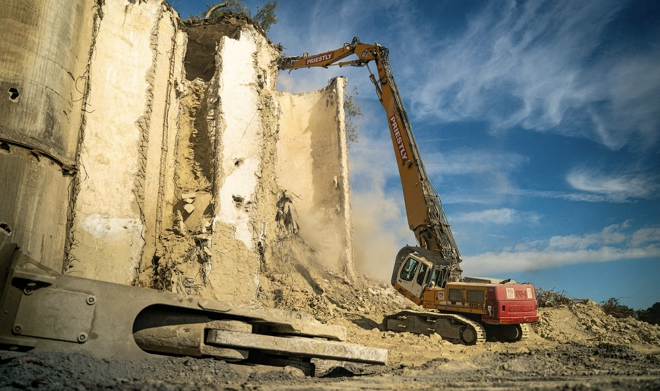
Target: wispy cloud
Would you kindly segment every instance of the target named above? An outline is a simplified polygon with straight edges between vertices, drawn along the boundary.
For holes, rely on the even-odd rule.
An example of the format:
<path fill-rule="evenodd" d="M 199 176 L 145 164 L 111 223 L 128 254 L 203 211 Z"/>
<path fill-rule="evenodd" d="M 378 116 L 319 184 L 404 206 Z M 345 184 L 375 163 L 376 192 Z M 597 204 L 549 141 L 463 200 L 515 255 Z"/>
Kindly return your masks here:
<path fill-rule="evenodd" d="M 660 69 L 660 48 L 656 45 L 625 45 L 604 41 L 604 31 L 625 5 L 622 1 L 548 1 L 492 2 L 469 20 L 467 29 L 441 43 L 426 57 L 428 73 L 419 78 L 413 95 L 414 113 L 446 121 L 487 120 L 495 130 L 516 126 L 541 131 L 549 130 L 563 134 L 591 138 L 614 150 L 634 141 L 641 148 L 657 143 L 660 121 Z M 424 69 L 416 62 L 415 68 Z"/>
<path fill-rule="evenodd" d="M 566 184 L 572 189 L 568 190 L 539 190 L 525 189 L 513 186 L 504 189 L 508 195 L 536 198 L 546 198 L 573 201 L 599 203 L 603 202 L 612 203 L 623 203 L 636 202 L 642 200 L 657 200 L 660 196 L 660 177 L 656 174 L 652 173 L 647 170 L 642 170 L 627 168 L 618 168 L 616 172 L 608 172 L 605 168 L 594 167 L 579 167 L 571 169 L 565 176 Z"/>
<path fill-rule="evenodd" d="M 467 273 L 480 274 L 497 273 L 552 268 L 570 264 L 604 262 L 622 260 L 644 259 L 660 257 L 660 227 L 645 227 L 632 232 L 628 221 L 620 224 L 611 225 L 598 232 L 580 235 L 554 236 L 546 240 L 536 240 L 523 243 L 498 253 L 489 252 L 471 256 L 464 256 L 464 267 Z"/>
<path fill-rule="evenodd" d="M 425 166 L 429 175 L 460 175 L 479 174 L 510 173 L 516 170 L 529 161 L 527 157 L 521 155 L 513 152 L 477 149 L 472 149 L 462 148 L 445 153 L 433 152 L 425 155 Z"/>
<path fill-rule="evenodd" d="M 528 157 L 509 151 L 490 150 L 471 148 L 461 148 L 444 153 L 435 152 L 428 153 L 424 155 L 425 166 L 432 183 L 436 184 L 444 202 L 448 204 L 457 202 L 464 203 L 482 203 L 491 204 L 499 202 L 500 198 L 518 192 L 514 174 L 529 161 Z M 445 184 L 449 177 L 462 178 L 458 181 L 465 182 L 466 178 L 471 181 L 471 185 L 477 191 L 465 191 L 455 187 L 448 188 Z"/>
<path fill-rule="evenodd" d="M 646 245 L 652 243 L 656 243 L 660 242 L 660 227 L 654 227 L 652 228 L 643 228 L 636 231 L 632 236 L 631 241 L 631 245 L 635 246 L 639 246 Z"/>
<path fill-rule="evenodd" d="M 510 208 L 501 208 L 497 209 L 489 209 L 480 211 L 463 213 L 456 214 L 452 216 L 452 222 L 458 222 L 477 223 L 502 225 L 518 223 L 527 224 L 536 224 L 541 220 L 542 216 L 535 212 L 518 211 Z"/>
<path fill-rule="evenodd" d="M 594 168 L 577 168 L 572 170 L 567 174 L 566 179 L 570 186 L 588 196 L 593 195 L 595 200 L 607 200 L 615 202 L 623 202 L 638 199 L 656 199 L 660 193 L 660 182 L 658 178 L 648 174 L 634 170 L 630 170 L 619 174 L 611 173 L 605 173 Z"/>

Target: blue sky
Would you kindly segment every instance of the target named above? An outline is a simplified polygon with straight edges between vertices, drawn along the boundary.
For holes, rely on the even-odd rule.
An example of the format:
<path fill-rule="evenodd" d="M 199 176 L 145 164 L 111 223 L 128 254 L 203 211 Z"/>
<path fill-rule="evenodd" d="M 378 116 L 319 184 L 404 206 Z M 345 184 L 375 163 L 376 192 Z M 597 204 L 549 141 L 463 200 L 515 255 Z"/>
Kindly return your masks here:
<path fill-rule="evenodd" d="M 507 277 L 599 302 L 614 296 L 633 308 L 646 308 L 660 300 L 660 137 L 660 1 L 468 1 L 281 1 L 276 12 L 279 21 L 269 31 L 270 40 L 284 45 L 286 55 L 313 54 L 336 49 L 358 35 L 362 42 L 378 43 L 390 49 L 390 61 L 431 180 L 439 192 L 463 257 L 464 275 Z M 399 181 L 385 115 L 376 98 L 366 68 L 335 68 L 280 72 L 278 89 L 299 92 L 321 88 L 335 75 L 347 76 L 350 86 L 356 86 L 364 117 L 360 121 L 360 140 L 350 148 L 352 198 L 358 267 L 370 275 L 388 280 L 397 248 L 415 241 L 406 224 Z M 170 0 L 184 18 L 205 9 L 205 1 Z M 244 1 L 253 13 L 266 1 Z"/>

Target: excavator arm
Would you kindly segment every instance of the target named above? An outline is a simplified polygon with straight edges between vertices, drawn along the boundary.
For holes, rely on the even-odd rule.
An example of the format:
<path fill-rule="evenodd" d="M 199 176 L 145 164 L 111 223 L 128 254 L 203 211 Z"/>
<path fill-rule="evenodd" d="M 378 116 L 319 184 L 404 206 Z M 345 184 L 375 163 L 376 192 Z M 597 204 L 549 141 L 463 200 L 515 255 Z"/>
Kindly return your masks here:
<path fill-rule="evenodd" d="M 343 47 L 336 50 L 314 55 L 305 54 L 298 57 L 287 57 L 282 60 L 280 68 L 284 70 L 291 70 L 303 68 L 338 66 L 366 66 L 373 61 L 377 69 L 377 76 L 370 72 L 370 77 L 380 101 L 385 110 L 391 138 L 393 144 L 402 186 L 409 227 L 413 232 L 421 248 L 431 251 L 438 258 L 437 265 L 448 265 L 451 272 L 447 279 L 457 282 L 461 277 L 461 270 L 459 264 L 462 260 L 438 195 L 430 182 L 419 152 L 406 111 L 389 64 L 388 49 L 378 44 L 362 44 L 356 36 L 351 43 L 345 43 Z M 344 60 L 354 54 L 358 59 Z"/>

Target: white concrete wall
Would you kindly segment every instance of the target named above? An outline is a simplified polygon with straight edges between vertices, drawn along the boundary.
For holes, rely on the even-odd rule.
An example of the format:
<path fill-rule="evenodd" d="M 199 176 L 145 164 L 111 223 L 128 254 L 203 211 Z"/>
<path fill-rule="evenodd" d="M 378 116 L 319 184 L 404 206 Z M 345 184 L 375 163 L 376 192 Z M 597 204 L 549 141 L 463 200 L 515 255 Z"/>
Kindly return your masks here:
<path fill-rule="evenodd" d="M 254 57 L 256 53 L 256 31 L 246 29 L 241 32 L 239 40 L 224 37 L 219 44 L 216 64 L 217 68 L 218 97 L 219 107 L 222 117 L 222 125 L 216 128 L 218 144 L 217 153 L 218 180 L 216 221 L 222 222 L 235 228 L 235 235 L 249 250 L 253 250 L 254 246 L 250 229 L 250 220 L 249 211 L 245 206 L 257 201 L 254 197 L 259 180 L 258 175 L 262 163 L 263 145 L 263 134 L 261 118 L 259 111 L 259 92 L 256 86 L 256 71 Z M 239 197 L 243 201 L 237 206 Z"/>
<path fill-rule="evenodd" d="M 74 207 L 74 220 L 71 235 L 73 243 L 69 255 L 70 268 L 67 273 L 78 276 L 126 284 L 133 283 L 146 245 L 154 242 L 157 216 L 157 199 L 161 186 L 160 171 L 166 169 L 168 157 L 162 158 L 161 153 L 167 154 L 169 138 L 166 130 L 177 128 L 170 125 L 171 117 L 164 111 L 177 109 L 167 103 L 171 96 L 173 62 L 183 61 L 169 57 L 180 53 L 174 50 L 177 37 L 176 14 L 159 0 L 135 3 L 119 0 L 105 0 L 103 7 L 103 17 L 96 38 L 89 76 L 90 90 L 79 164 L 80 168 L 79 189 Z"/>
<path fill-rule="evenodd" d="M 267 189 L 276 188 L 273 176 L 266 174 L 272 170 L 272 161 L 268 159 L 269 149 L 274 147 L 275 137 L 274 105 L 272 95 L 276 70 L 273 64 L 279 54 L 262 35 L 251 28 L 243 28 L 237 39 L 223 37 L 217 44 L 216 73 L 210 83 L 209 96 L 209 115 L 213 120 L 209 127 L 215 141 L 215 189 L 214 200 L 215 210 L 212 245 L 213 250 L 212 273 L 208 280 L 212 296 L 225 300 L 244 302 L 254 300 L 260 284 L 259 279 L 261 265 L 259 243 L 265 246 L 266 229 L 275 217 L 275 202 L 269 199 Z"/>
<path fill-rule="evenodd" d="M 354 273 L 352 247 L 352 219 L 349 201 L 350 193 L 348 182 L 348 161 L 347 146 L 344 127 L 343 94 L 345 86 L 345 78 L 337 78 L 325 89 L 302 94 L 278 93 L 278 100 L 280 108 L 279 126 L 278 157 L 276 170 L 278 184 L 290 194 L 299 217 L 300 235 L 314 250 L 323 266 L 334 271 L 348 274 L 350 276 Z"/>

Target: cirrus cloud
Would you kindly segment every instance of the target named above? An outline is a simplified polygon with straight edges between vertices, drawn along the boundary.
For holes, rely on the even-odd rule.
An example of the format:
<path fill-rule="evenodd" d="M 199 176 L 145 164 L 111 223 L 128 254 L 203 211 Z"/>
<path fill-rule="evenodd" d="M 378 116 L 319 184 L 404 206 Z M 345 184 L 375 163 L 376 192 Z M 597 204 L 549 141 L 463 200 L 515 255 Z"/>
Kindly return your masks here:
<path fill-rule="evenodd" d="M 433 117 L 443 121 L 486 120 L 495 131 L 517 126 L 538 131 L 551 131 L 565 135 L 592 139 L 615 151 L 631 143 L 642 149 L 655 145 L 660 137 L 657 130 L 660 126 L 660 73 L 660 46 L 651 42 L 621 42 L 607 34 L 610 25 L 626 7 L 641 6 L 632 2 L 616 1 L 586 1 L 554 0 L 521 2 L 512 0 L 505 2 L 491 2 L 470 18 L 466 29 L 438 43 L 422 61 L 427 61 L 428 74 L 410 81 L 416 86 L 413 95 L 414 113 L 422 117 Z M 440 70 L 442 77 L 433 77 Z"/>
<path fill-rule="evenodd" d="M 579 263 L 588 263 L 605 262 L 621 260 L 646 259 L 660 257 L 660 227 L 645 227 L 631 232 L 629 222 L 604 227 L 601 231 L 582 235 L 554 236 L 546 240 L 533 240 L 499 252 L 487 252 L 470 256 L 464 255 L 466 271 L 481 274 L 511 272 L 516 271 L 544 269 Z"/>
<path fill-rule="evenodd" d="M 597 200 L 607 200 L 615 202 L 624 202 L 636 199 L 652 199 L 657 198 L 660 188 L 657 178 L 649 174 L 632 170 L 620 173 L 605 173 L 593 168 L 577 168 L 570 171 L 566 176 L 566 180 L 570 186 L 577 190 L 586 194 L 591 194 L 595 195 Z"/>

